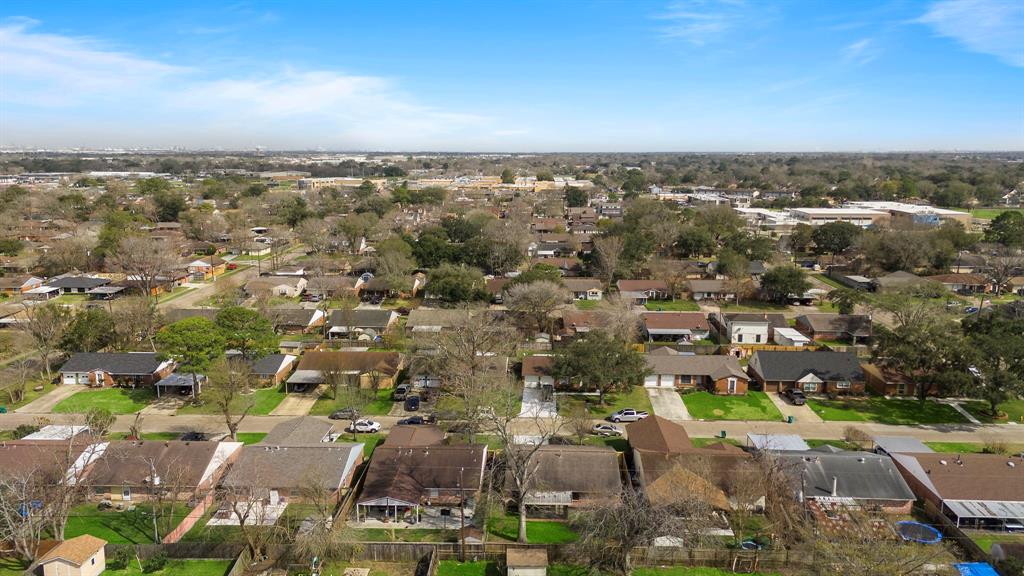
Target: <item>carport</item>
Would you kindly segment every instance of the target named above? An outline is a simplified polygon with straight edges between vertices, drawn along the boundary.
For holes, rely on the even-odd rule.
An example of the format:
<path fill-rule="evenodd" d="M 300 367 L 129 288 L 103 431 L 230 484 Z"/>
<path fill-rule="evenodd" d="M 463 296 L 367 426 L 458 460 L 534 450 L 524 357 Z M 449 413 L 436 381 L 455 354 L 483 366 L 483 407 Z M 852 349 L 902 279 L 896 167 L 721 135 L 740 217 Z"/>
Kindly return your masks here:
<path fill-rule="evenodd" d="M 957 500 L 948 500 L 942 500 L 942 512 L 948 517 L 954 519 L 958 527 L 987 529 L 1000 528 L 1005 529 L 1006 524 L 1011 522 L 1016 523 L 1024 518 L 1024 502 L 1014 501 Z"/>
<path fill-rule="evenodd" d="M 203 383 L 206 381 L 206 376 L 201 374 L 185 373 L 173 373 L 158 381 L 155 385 L 156 394 L 158 398 L 169 390 L 173 393 L 188 394 L 193 398 L 200 394 Z"/>

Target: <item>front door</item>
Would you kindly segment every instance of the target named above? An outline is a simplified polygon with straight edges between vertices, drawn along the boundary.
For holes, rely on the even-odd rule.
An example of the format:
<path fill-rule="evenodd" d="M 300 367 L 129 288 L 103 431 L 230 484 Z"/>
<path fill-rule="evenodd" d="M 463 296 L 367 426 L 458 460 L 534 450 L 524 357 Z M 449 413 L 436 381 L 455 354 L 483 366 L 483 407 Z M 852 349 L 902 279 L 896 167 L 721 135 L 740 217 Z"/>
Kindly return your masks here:
<path fill-rule="evenodd" d="M 122 499 L 126 501 L 130 501 L 131 499 L 131 488 L 127 486 L 125 486 L 122 490 Z"/>
<path fill-rule="evenodd" d="M 737 378 L 729 378 L 727 384 L 727 388 L 728 394 L 732 395 L 737 393 Z"/>

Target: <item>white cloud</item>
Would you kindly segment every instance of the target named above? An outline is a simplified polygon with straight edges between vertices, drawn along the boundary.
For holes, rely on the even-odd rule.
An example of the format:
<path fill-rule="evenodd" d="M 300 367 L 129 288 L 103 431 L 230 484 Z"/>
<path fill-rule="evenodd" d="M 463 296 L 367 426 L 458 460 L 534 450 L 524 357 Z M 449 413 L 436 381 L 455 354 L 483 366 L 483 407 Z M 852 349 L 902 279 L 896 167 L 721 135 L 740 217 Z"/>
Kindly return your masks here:
<path fill-rule="evenodd" d="M 867 64 L 878 58 L 881 54 L 881 50 L 873 38 L 865 38 L 847 45 L 841 51 L 843 60 L 849 63 L 857 64 L 858 66 Z"/>
<path fill-rule="evenodd" d="M 931 5 L 927 12 L 916 21 L 928 25 L 939 35 L 954 39 L 970 51 L 995 56 L 1006 64 L 1018 67 L 1024 67 L 1024 9 L 1018 0 L 942 0 Z"/>
<path fill-rule="evenodd" d="M 131 128 L 137 130 L 151 129 L 150 139 L 165 137 L 166 125 L 190 126 L 211 133 L 206 137 L 217 142 L 249 142 L 283 134 L 315 144 L 358 147 L 383 146 L 403 141 L 412 146 L 435 137 L 475 129 L 490 122 L 483 116 L 449 111 L 423 104 L 401 90 L 395 81 L 378 76 L 354 75 L 334 70 L 299 70 L 284 66 L 266 66 L 260 76 L 214 78 L 217 71 L 174 65 L 107 48 L 96 40 L 33 32 L 35 21 L 17 20 L 0 23 L 0 54 L 5 80 L 0 102 L 37 110 L 79 106 L 90 110 L 79 121 L 93 124 L 105 114 L 116 118 L 137 117 Z M 14 135 L 9 132 L 3 139 L 9 143 Z M 110 126 L 114 132 L 125 126 Z"/>
<path fill-rule="evenodd" d="M 683 40 L 697 46 L 702 46 L 718 39 L 750 18 L 749 8 L 744 0 L 680 0 L 669 5 L 665 12 L 654 16 L 654 19 L 665 22 L 658 30 L 664 38 Z"/>

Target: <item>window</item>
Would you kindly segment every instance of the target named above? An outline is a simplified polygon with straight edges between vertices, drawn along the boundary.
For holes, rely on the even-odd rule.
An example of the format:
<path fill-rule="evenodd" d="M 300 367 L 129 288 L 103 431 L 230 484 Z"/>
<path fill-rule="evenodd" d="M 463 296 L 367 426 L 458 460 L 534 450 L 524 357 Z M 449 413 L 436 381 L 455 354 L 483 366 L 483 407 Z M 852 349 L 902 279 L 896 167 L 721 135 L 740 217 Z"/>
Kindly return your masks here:
<path fill-rule="evenodd" d="M 738 333 L 736 337 L 736 342 L 738 343 L 742 343 L 743 341 L 743 335 L 742 333 Z"/>
<path fill-rule="evenodd" d="M 756 343 L 760 343 L 761 341 L 761 336 L 762 335 L 759 334 L 755 335 L 755 341 Z"/>
<path fill-rule="evenodd" d="M 96 564 L 96 560 L 94 556 L 93 558 L 90 559 L 91 566 Z"/>
<path fill-rule="evenodd" d="M 907 394 L 907 387 L 906 383 L 901 382 L 897 384 L 896 391 L 896 395 L 902 396 Z"/>
<path fill-rule="evenodd" d="M 728 394 L 735 394 L 737 390 L 737 378 L 729 378 L 727 384 L 727 388 Z"/>
<path fill-rule="evenodd" d="M 804 392 L 813 392 L 817 391 L 817 382 L 806 382 L 802 384 L 802 388 Z"/>
<path fill-rule="evenodd" d="M 851 388 L 851 383 L 848 381 L 838 381 L 836 384 L 836 388 L 839 389 L 847 389 Z"/>
<path fill-rule="evenodd" d="M 124 500 L 131 500 L 131 488 L 127 486 L 125 486 L 122 490 L 122 496 Z"/>

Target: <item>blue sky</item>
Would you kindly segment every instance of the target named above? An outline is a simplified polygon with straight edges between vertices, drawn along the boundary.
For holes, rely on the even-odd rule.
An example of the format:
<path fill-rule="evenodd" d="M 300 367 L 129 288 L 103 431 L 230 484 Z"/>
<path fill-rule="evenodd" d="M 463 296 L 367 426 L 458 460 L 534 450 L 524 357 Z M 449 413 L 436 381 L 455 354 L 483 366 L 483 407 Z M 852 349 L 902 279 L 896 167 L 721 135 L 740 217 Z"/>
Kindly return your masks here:
<path fill-rule="evenodd" d="M 236 2 L 48 2 L 8 0 L 0 5 L 0 146 L 156 147 L 375 150 L 529 151 L 786 151 L 1024 149 L 1024 3 L 1014 0 L 987 0 L 766 2 L 757 0 L 687 0 L 663 2 Z"/>

